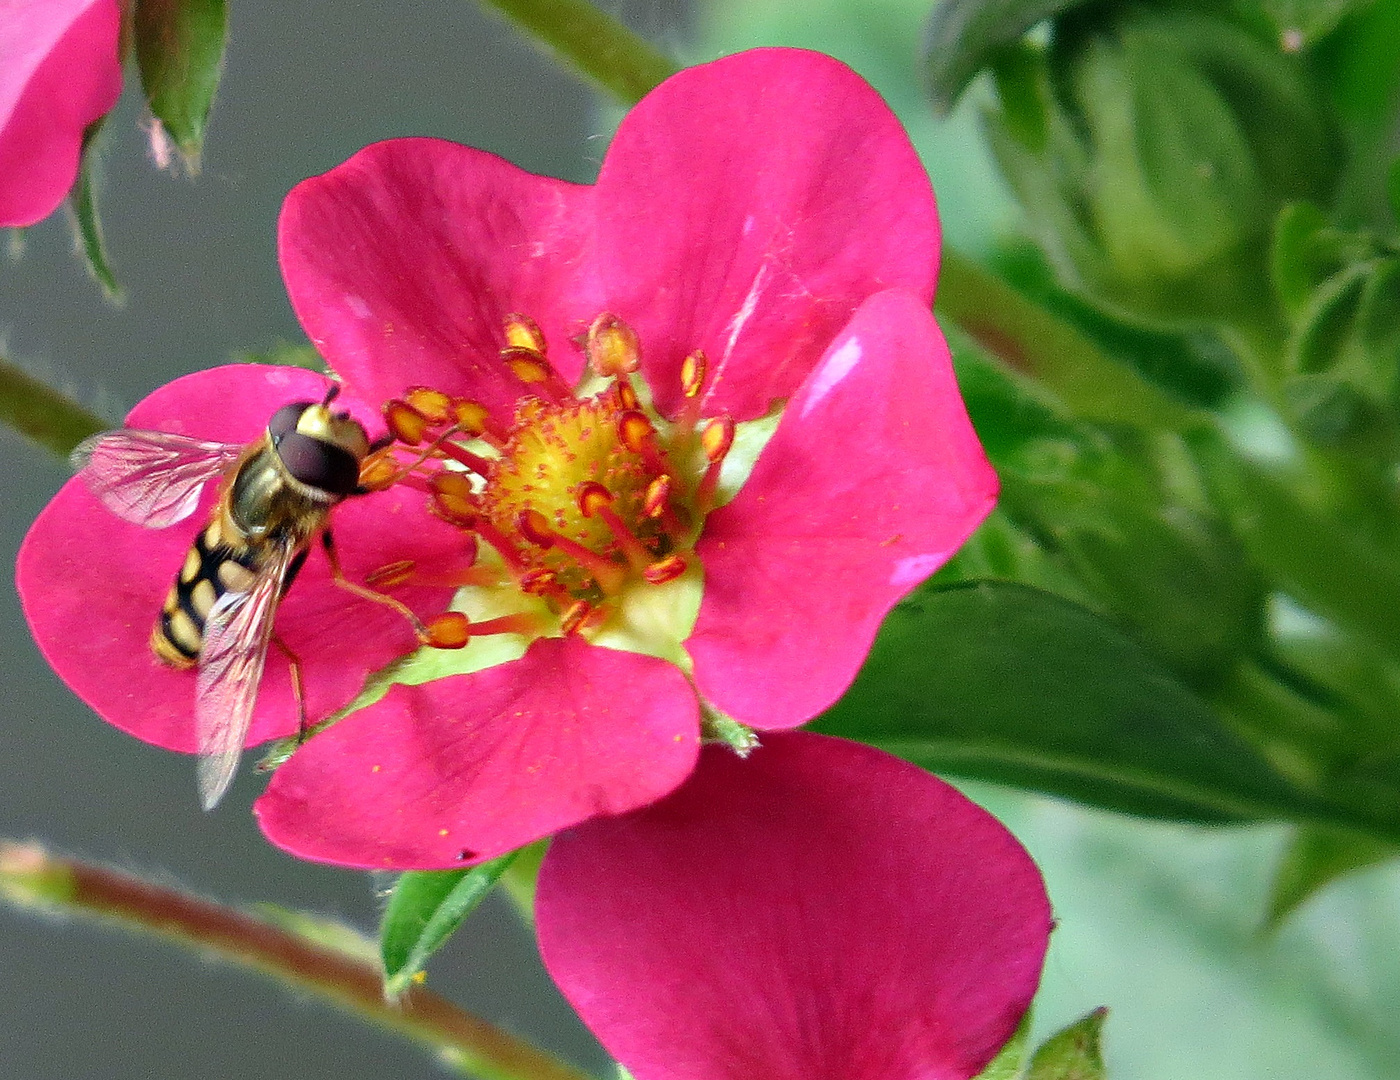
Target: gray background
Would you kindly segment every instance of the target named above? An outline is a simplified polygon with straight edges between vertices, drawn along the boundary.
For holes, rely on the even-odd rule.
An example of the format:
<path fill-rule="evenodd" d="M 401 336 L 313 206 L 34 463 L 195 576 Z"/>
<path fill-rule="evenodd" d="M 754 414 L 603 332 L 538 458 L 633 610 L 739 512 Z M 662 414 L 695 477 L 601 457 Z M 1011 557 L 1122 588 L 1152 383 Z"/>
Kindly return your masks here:
<path fill-rule="evenodd" d="M 234 1 L 226 74 L 211 126 L 202 175 L 195 181 L 156 172 L 144 148 L 141 101 L 131 84 L 107 125 L 101 205 L 111 257 L 129 296 L 123 308 L 107 306 L 73 254 L 62 213 L 28 231 L 22 259 L 0 262 L 0 353 L 73 392 L 114 420 L 151 389 L 188 371 L 225 362 L 233 351 L 304 340 L 285 297 L 276 264 L 274 225 L 283 194 L 299 180 L 330 168 L 367 143 L 392 136 L 438 135 L 492 150 L 528 169 L 582 181 L 591 180 L 606 140 L 593 93 L 468 0 L 427 0 L 405 5 L 304 0 L 287 4 Z M 191 1076 L 268 1078 L 432 1075 L 440 1071 L 425 1052 L 326 1007 L 290 996 L 257 975 L 201 960 L 165 944 L 86 924 L 58 925 L 0 906 L 0 1076 L 20 1078 Z M 260 784 L 246 772 L 215 814 L 196 807 L 192 760 L 144 745 L 103 724 L 52 675 L 29 640 L 7 571 L 0 607 L 0 837 L 40 838 L 59 851 L 112 862 L 234 902 L 267 901 L 337 915 L 369 930 L 379 909 L 369 876 L 294 861 L 263 842 L 248 811 Z M 432 966 L 432 987 L 584 1064 L 602 1064 L 603 1054 L 554 991 L 513 911 L 493 898 Z M 0 431 L 3 493 L 0 548 L 9 567 L 28 524 L 67 475 L 66 466 L 7 431 Z M 664 46 L 681 43 L 686 0 L 636 0 L 613 10 Z"/>

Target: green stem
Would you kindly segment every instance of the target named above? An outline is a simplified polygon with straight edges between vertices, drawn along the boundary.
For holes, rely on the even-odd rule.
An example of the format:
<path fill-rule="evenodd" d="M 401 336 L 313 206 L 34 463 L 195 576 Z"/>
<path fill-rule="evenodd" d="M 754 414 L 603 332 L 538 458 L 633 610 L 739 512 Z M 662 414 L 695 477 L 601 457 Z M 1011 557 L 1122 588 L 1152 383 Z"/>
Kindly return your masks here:
<path fill-rule="evenodd" d="M 1029 299 L 1004 280 L 957 251 L 944 246 L 936 304 L 936 311 L 957 325 L 993 356 L 1044 385 L 1078 416 L 1089 421 L 1132 424 L 1150 429 L 1186 430 L 1201 425 L 1202 417 L 1106 354 L 1077 329 Z"/>
<path fill-rule="evenodd" d="M 82 439 L 112 426 L 83 407 L 0 357 L 0 420 L 35 442 L 65 458 Z"/>
<path fill-rule="evenodd" d="M 481 0 L 499 11 L 533 37 L 569 62 L 580 73 L 625 102 L 634 103 L 678 69 L 675 62 L 613 18 L 583 0 Z"/>
<path fill-rule="evenodd" d="M 296 935 L 282 927 L 220 904 L 96 865 L 54 856 L 38 845 L 0 842 L 0 895 L 21 907 L 96 917 L 159 936 L 270 975 L 288 987 L 308 992 L 437 1051 L 442 1060 L 462 1073 L 492 1080 L 589 1080 L 588 1075 L 419 986 L 413 987 L 391 1004 L 384 997 L 382 971 L 369 960 Z"/>

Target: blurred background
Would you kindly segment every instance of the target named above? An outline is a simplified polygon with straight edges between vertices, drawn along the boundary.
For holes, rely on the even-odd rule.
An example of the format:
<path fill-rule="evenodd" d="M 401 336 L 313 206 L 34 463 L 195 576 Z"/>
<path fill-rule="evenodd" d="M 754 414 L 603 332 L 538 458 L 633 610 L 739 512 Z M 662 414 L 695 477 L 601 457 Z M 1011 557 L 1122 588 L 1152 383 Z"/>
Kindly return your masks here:
<path fill-rule="evenodd" d="M 107 124 L 100 203 L 112 262 L 128 294 L 124 307 L 108 306 L 73 254 L 62 214 L 26 232 L 22 256 L 0 263 L 0 352 L 118 422 L 127 408 L 155 387 L 187 371 L 303 340 L 278 278 L 274 227 L 282 196 L 296 181 L 334 166 L 369 141 L 403 135 L 438 135 L 494 151 L 527 169 L 585 182 L 593 177 L 618 111 L 468 0 L 427 0 L 411 5 L 300 0 L 290 5 L 234 0 L 227 65 L 198 180 L 159 174 L 148 160 L 139 95 L 129 91 Z M 967 790 L 1005 820 L 1042 865 L 1059 920 L 1036 1013 L 1037 1038 L 1102 1004 L 1110 1006 L 1105 1055 L 1114 1080 L 1394 1078 L 1400 1049 L 1400 870 L 1378 867 L 1331 886 L 1270 938 L 1257 931 L 1283 829 L 1203 829 L 1143 822 L 977 784 Z M 438 1069 L 420 1050 L 253 976 L 162 944 L 85 924 L 58 925 L 0 907 L 0 1059 L 6 1076 L 35 1078 L 235 1077 L 433 1075 Z M 101 723 L 56 680 L 31 644 L 11 586 L 0 595 L 0 836 L 41 839 L 60 851 L 109 862 L 231 901 L 274 903 L 337 916 L 370 931 L 378 915 L 377 883 L 364 875 L 298 863 L 263 842 L 247 810 L 260 785 L 247 771 L 215 814 L 197 810 L 191 761 L 138 743 Z M 936 183 L 948 241 L 975 255 L 1018 229 L 1016 211 L 978 139 L 976 91 L 949 122 L 934 122 L 916 73 L 927 0 L 631 0 L 600 5 L 688 63 L 764 43 L 815 47 L 849 62 L 878 88 L 904 120 Z M 600 1067 L 606 1058 L 551 987 L 514 912 L 493 897 L 432 963 L 429 983 L 448 997 L 585 1065 Z M 68 475 L 66 466 L 5 430 L 0 544 L 9 563 L 33 517 Z"/>

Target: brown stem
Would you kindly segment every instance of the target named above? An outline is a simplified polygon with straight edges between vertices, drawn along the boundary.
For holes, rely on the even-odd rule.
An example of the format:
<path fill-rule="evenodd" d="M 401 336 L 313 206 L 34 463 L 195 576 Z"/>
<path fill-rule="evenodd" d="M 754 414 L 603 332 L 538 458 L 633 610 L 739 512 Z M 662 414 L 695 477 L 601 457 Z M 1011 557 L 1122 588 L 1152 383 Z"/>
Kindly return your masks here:
<path fill-rule="evenodd" d="M 445 1062 L 464 1072 L 492 1080 L 589 1080 L 588 1075 L 480 1018 L 467 1013 L 428 989 L 415 985 L 393 1003 L 385 1001 L 382 975 L 377 963 L 297 935 L 275 924 L 203 898 L 149 883 L 133 875 L 93 864 L 54 856 L 39 845 L 0 841 L 0 895 L 21 906 L 74 912 L 112 920 L 128 928 L 145 930 L 268 974 L 287 984 L 310 992 L 438 1051 Z"/>

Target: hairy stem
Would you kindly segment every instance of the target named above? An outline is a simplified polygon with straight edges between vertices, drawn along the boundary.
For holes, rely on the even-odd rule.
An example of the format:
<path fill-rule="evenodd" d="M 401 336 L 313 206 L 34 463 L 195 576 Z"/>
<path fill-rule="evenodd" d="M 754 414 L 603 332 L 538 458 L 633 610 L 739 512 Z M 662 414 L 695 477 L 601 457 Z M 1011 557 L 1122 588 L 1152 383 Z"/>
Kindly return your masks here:
<path fill-rule="evenodd" d="M 300 936 L 281 926 L 218 903 L 91 863 L 54 856 L 38 845 L 0 842 L 0 895 L 21 907 L 96 917 L 135 930 L 142 930 L 270 975 L 287 986 L 306 991 L 437 1051 L 444 1062 L 464 1073 L 492 1080 L 588 1080 L 588 1075 L 482 1019 L 468 1014 L 422 986 L 414 986 L 390 1005 L 384 998 L 382 972 L 374 961 Z"/>

